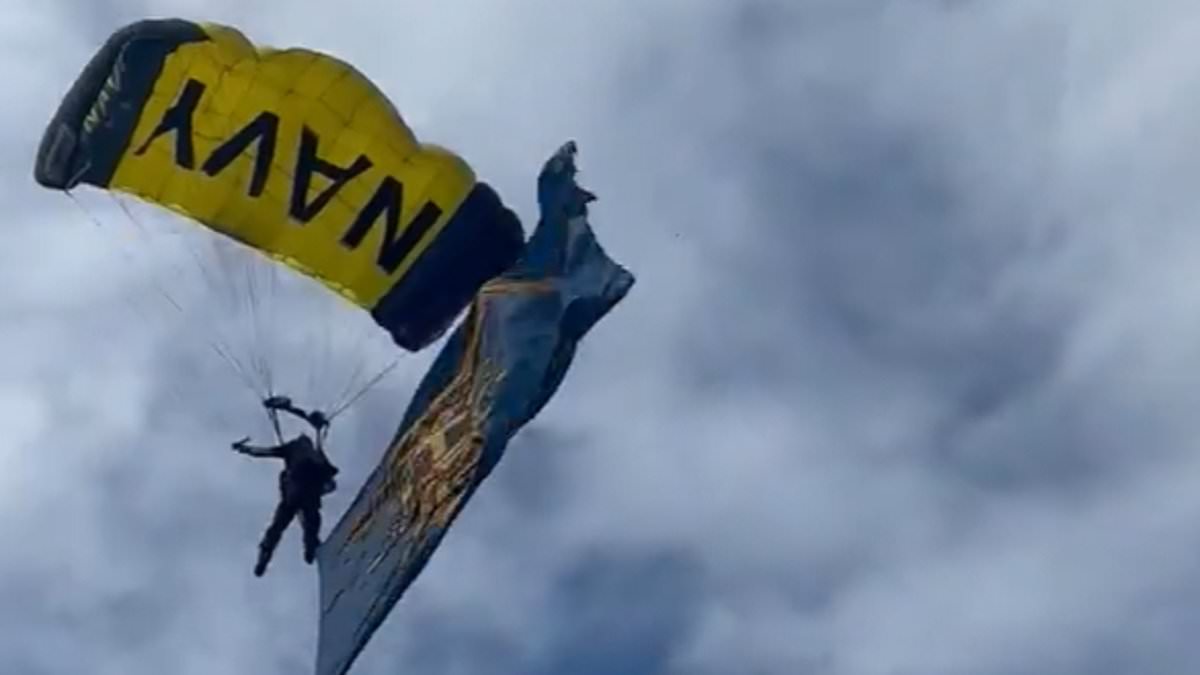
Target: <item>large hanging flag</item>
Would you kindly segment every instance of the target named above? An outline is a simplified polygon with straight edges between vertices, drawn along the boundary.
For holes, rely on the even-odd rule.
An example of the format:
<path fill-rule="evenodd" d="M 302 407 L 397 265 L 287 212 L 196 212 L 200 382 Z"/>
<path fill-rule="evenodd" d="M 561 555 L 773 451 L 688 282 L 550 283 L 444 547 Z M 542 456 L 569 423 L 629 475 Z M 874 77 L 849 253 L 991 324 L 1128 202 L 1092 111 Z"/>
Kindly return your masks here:
<path fill-rule="evenodd" d="M 574 143 L 567 143 L 546 163 L 539 178 L 538 190 L 541 219 L 520 260 L 508 272 L 486 283 L 471 305 L 465 321 L 450 338 L 418 388 L 390 447 L 344 516 L 328 536 L 319 553 L 321 612 L 317 675 L 343 675 L 425 564 L 466 502 L 499 461 L 510 438 L 542 408 L 561 383 L 581 338 L 629 292 L 635 277 L 608 257 L 597 241 L 587 220 L 587 203 L 595 198 L 575 183 Z"/>

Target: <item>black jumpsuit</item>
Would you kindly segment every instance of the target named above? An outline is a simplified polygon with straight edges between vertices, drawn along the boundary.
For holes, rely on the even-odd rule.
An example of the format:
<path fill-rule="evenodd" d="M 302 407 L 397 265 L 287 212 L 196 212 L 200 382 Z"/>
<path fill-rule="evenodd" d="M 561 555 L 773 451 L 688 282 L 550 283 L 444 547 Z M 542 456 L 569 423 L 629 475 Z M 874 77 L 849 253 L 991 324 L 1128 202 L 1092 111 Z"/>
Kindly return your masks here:
<path fill-rule="evenodd" d="M 283 459 L 285 466 L 279 477 L 280 500 L 272 519 L 259 545 L 259 556 L 254 570 L 255 576 L 262 576 L 285 530 L 294 518 L 299 514 L 303 533 L 304 560 L 311 564 L 315 558 L 320 539 L 322 497 L 336 487 L 333 479 L 339 471 L 307 435 L 302 434 L 289 442 L 269 448 L 245 448 L 246 454 L 258 457 L 271 457 Z"/>

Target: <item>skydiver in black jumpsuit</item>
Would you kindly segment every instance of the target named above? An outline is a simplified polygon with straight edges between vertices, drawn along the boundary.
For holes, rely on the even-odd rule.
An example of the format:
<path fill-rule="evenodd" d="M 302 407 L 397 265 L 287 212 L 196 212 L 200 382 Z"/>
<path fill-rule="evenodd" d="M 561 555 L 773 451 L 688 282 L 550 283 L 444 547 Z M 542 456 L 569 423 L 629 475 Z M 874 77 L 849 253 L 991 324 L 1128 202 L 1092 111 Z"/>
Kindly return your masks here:
<path fill-rule="evenodd" d="M 283 459 L 285 466 L 279 477 L 280 500 L 270 524 L 259 545 L 259 556 L 253 573 L 259 577 L 263 575 L 284 531 L 299 513 L 303 534 L 304 560 L 310 564 L 314 561 L 320 541 L 321 513 L 322 497 L 336 490 L 335 477 L 339 470 L 329 460 L 322 447 L 322 439 L 330 421 L 319 411 L 306 412 L 296 407 L 286 397 L 270 397 L 263 402 L 268 409 L 287 412 L 307 421 L 316 431 L 316 442 L 306 434 L 302 433 L 291 440 L 273 447 L 257 447 L 248 445 L 248 437 L 232 444 L 234 451 L 254 457 L 270 457 Z"/>

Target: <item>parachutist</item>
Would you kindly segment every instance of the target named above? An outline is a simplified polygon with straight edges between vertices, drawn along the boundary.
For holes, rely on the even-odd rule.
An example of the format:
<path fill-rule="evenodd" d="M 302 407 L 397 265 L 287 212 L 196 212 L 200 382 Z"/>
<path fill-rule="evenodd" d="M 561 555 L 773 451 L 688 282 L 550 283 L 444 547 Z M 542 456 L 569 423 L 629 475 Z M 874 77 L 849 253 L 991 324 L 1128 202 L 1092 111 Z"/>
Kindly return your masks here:
<path fill-rule="evenodd" d="M 298 513 L 303 531 L 304 560 L 310 564 L 314 561 L 320 540 L 322 498 L 336 489 L 335 477 L 340 470 L 329 461 L 323 449 L 323 432 L 328 426 L 328 421 L 320 411 L 306 412 L 292 405 L 291 401 L 282 397 L 273 397 L 263 402 L 270 410 L 282 410 L 305 419 L 317 429 L 316 442 L 304 432 L 289 441 L 273 447 L 249 446 L 247 437 L 235 442 L 231 445 L 235 451 L 254 457 L 283 459 L 285 466 L 279 477 L 279 502 L 272 519 L 259 545 L 259 554 L 254 570 L 255 576 L 262 576 L 286 528 Z"/>

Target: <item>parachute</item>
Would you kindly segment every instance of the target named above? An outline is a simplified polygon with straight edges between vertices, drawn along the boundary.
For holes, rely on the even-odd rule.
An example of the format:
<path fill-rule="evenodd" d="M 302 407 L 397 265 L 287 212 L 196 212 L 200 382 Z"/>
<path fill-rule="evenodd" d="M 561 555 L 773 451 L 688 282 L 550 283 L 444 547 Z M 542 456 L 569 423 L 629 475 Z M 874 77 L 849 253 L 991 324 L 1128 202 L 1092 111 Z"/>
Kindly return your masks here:
<path fill-rule="evenodd" d="M 41 186 L 68 192 L 80 183 L 132 195 L 178 213 L 320 283 L 365 310 L 404 350 L 419 351 L 443 334 L 484 282 L 514 264 L 525 243 L 521 223 L 460 156 L 440 146 L 419 142 L 390 101 L 358 69 L 334 57 L 307 49 L 256 47 L 234 27 L 176 19 L 141 20 L 115 32 L 87 64 L 62 101 L 41 139 L 33 175 Z"/>

